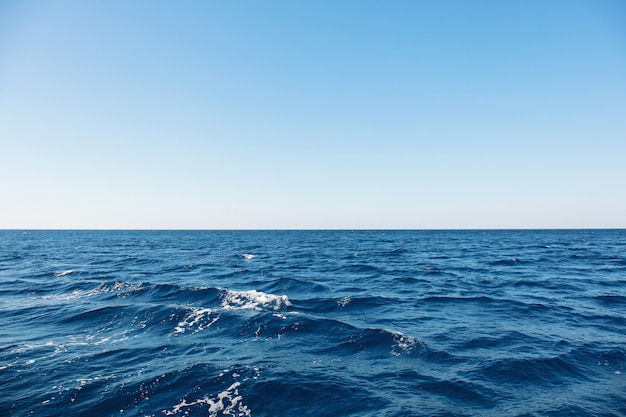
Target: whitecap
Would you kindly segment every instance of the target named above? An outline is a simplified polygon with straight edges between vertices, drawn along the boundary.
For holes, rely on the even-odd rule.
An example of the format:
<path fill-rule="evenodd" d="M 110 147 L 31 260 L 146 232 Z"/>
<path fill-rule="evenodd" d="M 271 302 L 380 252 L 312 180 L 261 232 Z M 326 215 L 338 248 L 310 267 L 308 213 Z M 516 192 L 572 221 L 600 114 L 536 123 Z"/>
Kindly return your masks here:
<path fill-rule="evenodd" d="M 263 307 L 273 308 L 274 310 L 278 310 L 282 308 L 291 306 L 291 303 L 286 295 L 279 295 L 269 294 L 254 290 L 244 291 L 225 290 L 222 296 L 222 307 L 226 309 L 255 309 L 259 310 Z"/>
<path fill-rule="evenodd" d="M 404 335 L 403 333 L 394 330 L 384 329 L 385 332 L 390 333 L 393 337 L 394 344 L 392 346 L 390 353 L 395 356 L 399 356 L 403 353 L 411 353 L 418 349 L 424 349 L 424 343 L 418 339 L 411 336 Z"/>
<path fill-rule="evenodd" d="M 60 277 L 65 276 L 70 274 L 74 274 L 78 271 L 71 269 L 67 270 L 55 272 L 54 271 L 54 276 L 56 277 Z"/>
<path fill-rule="evenodd" d="M 246 253 L 239 255 L 246 260 L 250 260 L 256 257 L 257 256 L 252 254 Z"/>
<path fill-rule="evenodd" d="M 345 307 L 347 305 L 352 301 L 351 297 L 344 297 L 338 300 L 337 301 L 337 305 L 341 308 Z"/>

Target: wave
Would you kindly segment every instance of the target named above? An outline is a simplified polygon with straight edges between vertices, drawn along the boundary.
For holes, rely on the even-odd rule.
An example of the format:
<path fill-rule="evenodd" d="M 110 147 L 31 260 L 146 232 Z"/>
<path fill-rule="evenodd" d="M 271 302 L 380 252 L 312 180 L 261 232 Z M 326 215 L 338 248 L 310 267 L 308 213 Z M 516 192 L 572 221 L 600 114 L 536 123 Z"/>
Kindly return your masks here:
<path fill-rule="evenodd" d="M 491 266 L 514 266 L 527 262 L 522 260 L 515 257 L 511 257 L 513 258 L 502 259 L 494 261 L 489 262 L 490 267 Z"/>
<path fill-rule="evenodd" d="M 104 282 L 92 281 L 85 281 L 69 286 L 68 292 L 51 295 L 44 295 L 33 300 L 39 299 L 45 302 L 63 302 L 72 303 L 85 298 L 120 299 L 138 297 L 154 303 L 155 302 L 171 301 L 177 303 L 193 303 L 197 302 L 212 303 L 219 298 L 228 299 L 229 290 L 225 290 L 218 287 L 208 287 L 198 286 L 184 287 L 174 284 L 154 284 L 147 282 L 140 282 L 136 283 L 121 281 L 108 281 Z M 239 300 L 243 307 L 249 306 L 256 301 L 259 306 L 277 297 L 283 300 L 286 305 L 290 305 L 286 296 L 276 296 L 259 292 L 243 292 L 239 298 L 236 297 L 237 291 L 232 291 L 233 302 Z M 247 304 L 242 301 L 247 295 L 250 299 Z"/>
<path fill-rule="evenodd" d="M 626 356 L 621 348 L 608 351 L 601 351 L 590 343 L 572 348 L 558 355 L 548 356 L 536 354 L 518 358 L 504 358 L 490 361 L 480 368 L 480 372 L 486 376 L 489 380 L 509 385 L 536 386 L 552 386 L 555 382 L 564 381 L 591 382 L 599 378 L 605 378 L 606 373 L 611 373 L 617 375 L 613 370 L 621 370 L 625 364 Z"/>
<path fill-rule="evenodd" d="M 318 314 L 335 312 L 344 310 L 347 311 L 354 311 L 359 312 L 378 307 L 385 307 L 388 303 L 398 301 L 398 299 L 379 296 L 375 296 L 361 297 L 353 295 L 347 295 L 342 297 L 315 297 L 303 299 L 299 298 L 293 299 L 297 307 L 297 311 L 304 311 Z"/>
<path fill-rule="evenodd" d="M 290 277 L 281 277 L 277 279 L 270 277 L 270 281 L 264 281 L 258 280 L 254 282 L 265 290 L 263 291 L 278 292 L 289 292 L 293 294 L 298 294 L 305 295 L 309 298 L 318 298 L 322 294 L 326 294 L 331 292 L 331 290 L 328 286 L 312 280 L 307 280 Z"/>
<path fill-rule="evenodd" d="M 103 282 L 93 281 L 86 281 L 70 286 L 70 292 L 40 297 L 49 300 L 68 300 L 105 295 L 111 295 L 122 298 L 134 295 L 144 295 L 155 301 L 162 301 L 168 299 L 174 299 L 181 302 L 212 301 L 214 297 L 219 295 L 221 299 L 246 308 L 267 305 L 274 303 L 280 307 L 291 305 L 286 295 L 276 295 L 254 290 L 239 291 L 226 289 L 218 287 L 194 286 L 185 287 L 174 284 L 154 284 L 147 282 L 139 282 L 135 283 L 115 280 Z"/>
<path fill-rule="evenodd" d="M 106 295 L 112 295 L 116 297 L 122 297 L 143 289 L 143 284 L 134 284 L 121 281 L 114 281 L 112 282 L 99 283 L 96 287 L 93 287 L 93 283 L 87 282 L 74 285 L 70 292 L 52 295 L 46 295 L 40 298 L 43 300 L 50 302 L 72 302 L 78 299 Z"/>
<path fill-rule="evenodd" d="M 223 312 L 243 310 L 277 313 L 293 306 L 287 295 L 278 295 L 255 290 L 240 291 L 213 287 L 183 287 L 173 284 L 132 283 L 120 281 L 113 281 L 101 283 L 87 281 L 71 286 L 68 292 L 59 294 L 36 297 L 21 309 L 13 309 L 9 314 L 19 317 L 27 317 L 53 326 L 59 322 L 94 333 L 112 335 L 117 339 L 119 331 L 128 332 L 134 334 L 147 327 L 157 334 L 179 336 L 185 333 L 192 334 L 206 330 L 218 323 Z M 60 310 L 54 307 L 59 304 L 67 306 Z M 235 316 L 230 316 L 228 320 L 240 320 Z M 167 329 L 163 326 L 170 323 L 172 327 Z"/>
<path fill-rule="evenodd" d="M 497 302 L 500 300 L 487 296 L 482 296 L 464 297 L 458 296 L 458 297 L 442 295 L 440 296 L 428 296 L 421 299 L 422 302 L 437 303 L 463 302 L 484 303 L 490 303 Z"/>
<path fill-rule="evenodd" d="M 381 268 L 373 265 L 365 264 L 352 264 L 348 265 L 342 266 L 336 270 L 340 272 L 359 273 L 375 274 L 377 275 L 382 273 L 384 271 Z"/>
<path fill-rule="evenodd" d="M 593 300 L 601 304 L 613 307 L 615 306 L 626 305 L 626 296 L 613 294 L 607 295 L 598 295 L 593 297 Z"/>
<path fill-rule="evenodd" d="M 435 267 L 426 267 L 417 272 L 421 275 L 421 276 L 430 278 L 431 277 L 439 276 L 443 277 L 458 278 L 459 276 L 458 274 Z"/>
<path fill-rule="evenodd" d="M 425 342 L 415 337 L 407 335 L 395 330 L 384 328 L 362 328 L 350 324 L 344 321 L 325 318 L 318 318 L 307 316 L 289 316 L 285 318 L 286 322 L 278 322 L 272 330 L 282 332 L 282 336 L 304 337 L 309 351 L 319 353 L 331 353 L 335 355 L 344 356 L 356 354 L 364 354 L 377 356 L 382 353 L 386 356 L 416 355 L 425 354 L 429 352 Z M 321 337 L 325 343 L 318 345 L 309 343 L 309 336 L 313 340 Z M 272 325 L 265 324 L 263 330 L 272 329 Z"/>
<path fill-rule="evenodd" d="M 55 272 L 52 274 L 56 277 L 61 277 L 72 274 L 76 274 L 77 272 L 78 271 L 71 269 L 67 269 L 69 270 L 66 270 Z"/>
<path fill-rule="evenodd" d="M 266 307 L 276 310 L 291 306 L 291 303 L 286 295 L 278 295 L 270 294 L 254 290 L 243 291 L 223 290 L 221 297 L 222 299 L 222 307 L 225 309 L 260 309 Z"/>

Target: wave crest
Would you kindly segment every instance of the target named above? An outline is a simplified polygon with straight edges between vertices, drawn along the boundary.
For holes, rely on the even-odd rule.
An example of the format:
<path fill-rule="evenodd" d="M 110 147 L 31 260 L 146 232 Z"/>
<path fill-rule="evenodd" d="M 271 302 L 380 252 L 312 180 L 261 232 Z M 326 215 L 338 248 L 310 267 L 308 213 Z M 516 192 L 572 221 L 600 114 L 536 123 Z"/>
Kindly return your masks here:
<path fill-rule="evenodd" d="M 69 270 L 58 271 L 53 274 L 56 277 L 62 277 L 68 275 L 77 273 L 77 271 L 72 269 L 67 269 Z"/>
<path fill-rule="evenodd" d="M 290 307 L 291 303 L 286 295 L 278 295 L 270 294 L 254 290 L 244 291 L 224 290 L 222 297 L 222 307 L 225 309 L 253 309 L 260 310 L 263 308 L 271 308 L 274 310 L 279 310 L 284 307 Z"/>

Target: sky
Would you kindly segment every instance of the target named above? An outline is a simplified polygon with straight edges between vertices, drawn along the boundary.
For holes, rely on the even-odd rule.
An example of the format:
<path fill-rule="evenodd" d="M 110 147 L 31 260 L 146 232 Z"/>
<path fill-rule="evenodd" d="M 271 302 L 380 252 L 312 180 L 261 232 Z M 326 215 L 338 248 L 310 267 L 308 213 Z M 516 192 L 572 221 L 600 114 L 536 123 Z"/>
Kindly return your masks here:
<path fill-rule="evenodd" d="M 461 229 L 504 228 L 626 228 L 626 3 L 620 0 L 430 1 L 304 1 L 0 0 L 0 229 Z"/>

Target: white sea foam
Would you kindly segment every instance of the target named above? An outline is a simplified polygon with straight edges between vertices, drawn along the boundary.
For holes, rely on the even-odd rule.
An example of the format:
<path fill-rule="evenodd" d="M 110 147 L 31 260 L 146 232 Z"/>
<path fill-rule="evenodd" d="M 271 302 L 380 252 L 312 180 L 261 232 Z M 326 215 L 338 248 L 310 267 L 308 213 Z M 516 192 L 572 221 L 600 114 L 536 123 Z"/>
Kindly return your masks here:
<path fill-rule="evenodd" d="M 411 336 L 405 335 L 397 331 L 386 329 L 383 330 L 388 333 L 389 333 L 393 336 L 394 344 L 391 349 L 391 354 L 395 356 L 399 356 L 403 353 L 411 353 L 418 349 L 423 348 L 423 342 Z"/>
<path fill-rule="evenodd" d="M 274 310 L 278 310 L 282 308 L 292 306 L 286 295 L 280 295 L 269 294 L 254 290 L 244 291 L 225 290 L 222 296 L 222 307 L 226 309 L 255 309 L 259 310 L 263 307 L 273 308 Z"/>
<path fill-rule="evenodd" d="M 75 273 L 78 271 L 71 269 L 67 270 L 55 272 L 54 271 L 54 276 L 56 277 L 60 277 Z"/>
<path fill-rule="evenodd" d="M 213 397 L 206 396 L 206 397 L 189 402 L 183 398 L 180 403 L 176 405 L 170 410 L 163 410 L 163 414 L 168 415 L 175 415 L 182 411 L 186 416 L 189 411 L 183 411 L 184 408 L 204 404 L 208 405 L 209 417 L 216 417 L 220 415 L 242 417 L 251 415 L 251 410 L 243 403 L 243 399 L 238 390 L 241 382 L 235 382 L 224 391 Z"/>
<path fill-rule="evenodd" d="M 252 254 L 246 253 L 239 255 L 246 260 L 250 260 L 256 257 L 257 256 Z"/>
<path fill-rule="evenodd" d="M 347 305 L 352 301 L 351 297 L 344 297 L 338 300 L 337 301 L 337 305 L 341 308 L 345 307 Z"/>
<path fill-rule="evenodd" d="M 185 317 L 182 321 L 180 321 L 174 331 L 174 334 L 179 334 L 183 333 L 187 330 L 193 329 L 193 333 L 204 330 L 208 328 L 218 321 L 219 316 L 211 317 L 212 310 L 208 308 L 193 308 Z"/>

